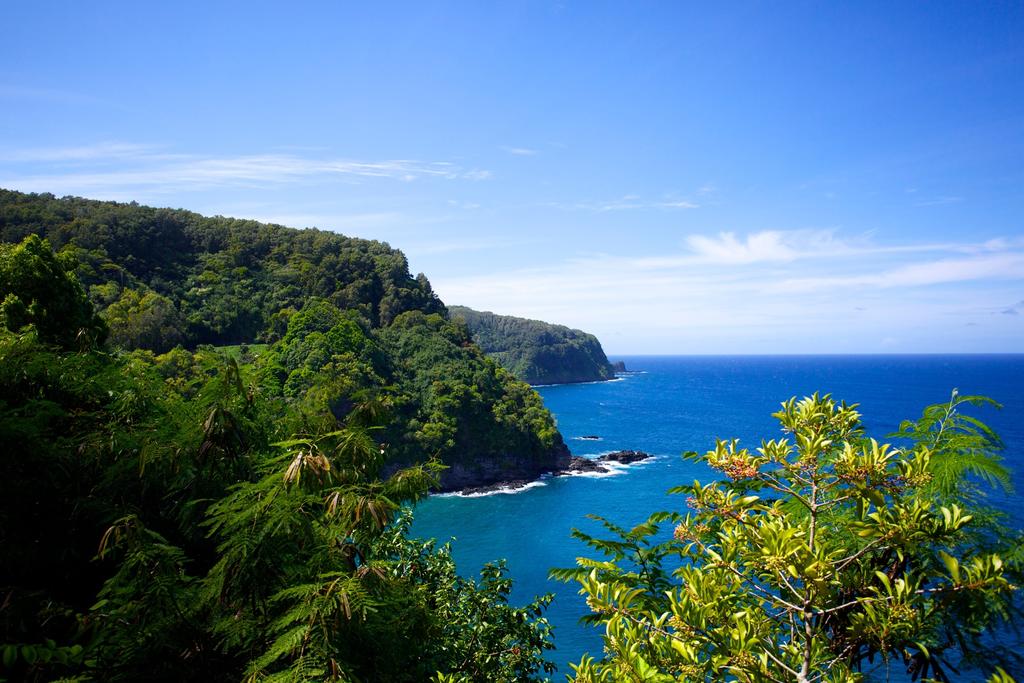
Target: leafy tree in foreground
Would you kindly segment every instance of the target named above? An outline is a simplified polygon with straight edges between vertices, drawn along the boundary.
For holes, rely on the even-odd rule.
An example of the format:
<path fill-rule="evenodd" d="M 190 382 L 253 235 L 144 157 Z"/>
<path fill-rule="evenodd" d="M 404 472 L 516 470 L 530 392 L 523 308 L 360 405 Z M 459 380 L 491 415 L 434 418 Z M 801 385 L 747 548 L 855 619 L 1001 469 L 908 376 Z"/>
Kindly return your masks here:
<path fill-rule="evenodd" d="M 19 244 L 0 244 L 0 327 L 14 331 L 33 324 L 42 340 L 68 348 L 85 348 L 105 340 L 107 333 L 106 325 L 96 316 L 83 287 L 71 273 L 77 265 L 73 259 L 55 255 L 48 242 L 35 235 L 31 235 Z"/>
<path fill-rule="evenodd" d="M 719 442 L 706 455 L 686 454 L 726 475 L 725 481 L 674 488 L 672 492 L 688 495 L 689 513 L 657 513 L 631 531 L 601 520 L 619 539 L 601 540 L 577 531 L 573 533 L 609 558 L 606 562 L 580 558 L 577 568 L 552 572 L 557 578 L 579 580 L 592 612 L 585 620 L 605 625 L 605 657 L 599 661 L 585 655 L 575 672 L 576 682 L 697 680 L 831 682 L 863 681 L 863 666 L 879 660 L 887 670 L 897 660 L 916 678 L 948 681 L 959 664 L 1003 665 L 1013 654 L 998 649 L 987 635 L 1014 616 L 1012 576 L 1019 576 L 1019 542 L 1007 541 L 993 513 L 980 507 L 977 486 L 965 477 L 971 473 L 1002 482 L 1007 474 L 993 454 L 999 440 L 980 421 L 959 415 L 958 406 L 983 400 L 955 395 L 949 405 L 928 408 L 920 422 L 903 424 L 901 434 L 916 441 L 904 450 L 865 439 L 856 408 L 819 396 L 787 401 L 776 415 L 787 437 L 763 443 L 755 452 L 740 448 L 736 440 Z M 659 524 L 675 524 L 671 540 L 659 535 Z M 991 681 L 1013 680 L 1000 668 Z"/>

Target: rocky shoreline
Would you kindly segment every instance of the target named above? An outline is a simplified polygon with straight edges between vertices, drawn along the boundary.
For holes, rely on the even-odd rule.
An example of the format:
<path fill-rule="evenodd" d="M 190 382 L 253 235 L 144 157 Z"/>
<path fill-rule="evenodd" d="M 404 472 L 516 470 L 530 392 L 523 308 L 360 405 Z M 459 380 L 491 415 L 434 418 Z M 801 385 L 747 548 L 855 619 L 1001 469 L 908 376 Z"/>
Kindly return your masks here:
<path fill-rule="evenodd" d="M 589 458 L 578 456 L 571 456 L 554 471 L 544 473 L 540 476 L 567 476 L 588 473 L 607 473 L 611 471 L 607 464 L 614 463 L 621 465 L 627 465 L 653 458 L 651 454 L 634 450 L 623 450 L 602 455 L 596 458 Z M 537 480 L 537 478 L 527 479 L 514 478 L 476 486 L 465 486 L 449 491 L 465 495 L 484 494 L 502 490 L 516 490 L 524 488 Z"/>

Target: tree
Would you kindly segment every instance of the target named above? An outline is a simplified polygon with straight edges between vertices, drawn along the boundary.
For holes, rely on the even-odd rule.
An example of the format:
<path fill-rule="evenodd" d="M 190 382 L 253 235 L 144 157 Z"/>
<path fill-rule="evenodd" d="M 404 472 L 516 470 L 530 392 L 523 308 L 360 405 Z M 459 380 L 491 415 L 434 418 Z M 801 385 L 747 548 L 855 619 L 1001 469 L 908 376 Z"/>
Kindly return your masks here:
<path fill-rule="evenodd" d="M 96 316 L 83 287 L 72 273 L 76 265 L 75 260 L 55 255 L 48 242 L 35 235 L 29 235 L 19 245 L 0 244 L 0 326 L 15 332 L 26 325 L 34 325 L 43 341 L 67 348 L 81 348 L 104 342 L 107 334 L 106 324 Z"/>
<path fill-rule="evenodd" d="M 108 306 L 102 314 L 111 330 L 111 342 L 128 349 L 141 348 L 160 353 L 168 351 L 184 341 L 183 329 L 185 325 L 173 303 L 168 298 L 151 291 L 141 291 L 125 288 L 117 300 Z"/>
<path fill-rule="evenodd" d="M 575 681 L 646 681 L 701 680 L 837 682 L 861 681 L 863 666 L 879 658 L 886 669 L 900 661 L 912 676 L 946 681 L 961 662 L 995 665 L 1009 656 L 984 638 L 1014 614 L 1012 575 L 1019 574 L 1017 560 L 1006 562 L 1020 542 L 998 543 L 1005 535 L 978 534 L 976 514 L 992 529 L 992 517 L 964 492 L 965 469 L 995 475 L 1006 474 L 986 449 L 999 442 L 981 422 L 958 415 L 960 402 L 982 402 L 974 396 L 927 409 L 921 422 L 904 424 L 901 434 L 916 439 L 907 448 L 894 448 L 865 438 L 856 408 L 816 394 L 800 401 L 789 399 L 775 415 L 787 437 L 763 442 L 755 452 L 739 447 L 737 440 L 719 441 L 706 455 L 686 454 L 725 475 L 725 481 L 674 488 L 671 492 L 687 495 L 688 513 L 657 513 L 631 530 L 603 521 L 619 538 L 605 541 L 577 531 L 573 533 L 610 559 L 603 561 L 581 558 L 576 568 L 552 572 L 557 578 L 579 580 L 593 614 L 587 620 L 605 625 L 605 656 L 600 662 L 585 656 L 576 669 Z M 670 540 L 658 536 L 661 524 L 675 525 Z M 972 463 L 967 469 L 955 461 L 969 456 Z"/>

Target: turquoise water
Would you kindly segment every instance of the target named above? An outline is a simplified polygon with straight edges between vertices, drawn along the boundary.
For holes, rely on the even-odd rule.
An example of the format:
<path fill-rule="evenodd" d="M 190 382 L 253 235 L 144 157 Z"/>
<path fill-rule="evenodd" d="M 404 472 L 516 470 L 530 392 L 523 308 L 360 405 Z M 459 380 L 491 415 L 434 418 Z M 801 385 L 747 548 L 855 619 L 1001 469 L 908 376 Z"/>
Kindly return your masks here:
<path fill-rule="evenodd" d="M 576 557 L 589 552 L 583 544 L 569 537 L 573 527 L 595 532 L 599 527 L 585 516 L 597 513 L 623 525 L 637 524 L 655 510 L 679 509 L 680 499 L 664 494 L 668 487 L 711 477 L 711 472 L 700 465 L 681 461 L 682 451 L 710 449 L 715 438 L 739 437 L 749 447 L 780 435 L 771 414 L 782 400 L 819 391 L 859 404 L 869 434 L 881 438 L 895 430 L 901 420 L 919 417 L 923 406 L 948 400 L 951 389 L 992 396 L 1005 406 L 1002 411 L 986 410 L 976 413 L 1002 435 L 1017 490 L 1024 491 L 1024 355 L 1001 356 L 620 357 L 634 373 L 614 382 L 544 387 L 539 390 L 574 455 L 595 455 L 613 450 L 640 449 L 659 456 L 655 461 L 635 465 L 609 477 L 559 477 L 522 492 L 475 497 L 433 497 L 418 506 L 413 533 L 421 537 L 454 538 L 454 554 L 461 572 L 472 575 L 485 562 L 505 557 L 516 583 L 513 599 L 519 604 L 547 591 L 557 594 L 547 616 L 555 627 L 557 651 L 551 656 L 563 672 L 585 652 L 601 655 L 600 632 L 576 622 L 587 611 L 575 585 L 549 581 L 549 568 L 573 566 Z M 1024 505 L 1013 495 L 993 495 L 994 502 L 1009 512 L 1016 526 L 1024 526 Z M 600 435 L 601 441 L 578 440 L 583 435 Z"/>

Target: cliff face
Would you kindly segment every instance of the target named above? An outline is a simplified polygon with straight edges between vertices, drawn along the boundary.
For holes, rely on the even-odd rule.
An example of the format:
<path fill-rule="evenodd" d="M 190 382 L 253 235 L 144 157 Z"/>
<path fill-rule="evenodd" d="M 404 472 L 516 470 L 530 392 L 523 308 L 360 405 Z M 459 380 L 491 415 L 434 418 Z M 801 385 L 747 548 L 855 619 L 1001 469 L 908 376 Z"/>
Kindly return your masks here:
<path fill-rule="evenodd" d="M 470 489 L 494 487 L 509 484 L 521 484 L 538 479 L 542 475 L 562 472 L 570 466 L 573 457 L 560 437 L 543 459 L 532 458 L 511 452 L 501 457 L 469 463 L 464 461 L 451 465 L 441 473 L 440 491 L 459 491 Z"/>
<path fill-rule="evenodd" d="M 609 362 L 597 338 L 586 332 L 544 322 L 478 311 L 460 306 L 449 306 L 451 319 L 463 319 L 476 343 L 490 356 L 520 379 L 534 385 L 598 381 L 612 379 L 616 370 Z"/>

